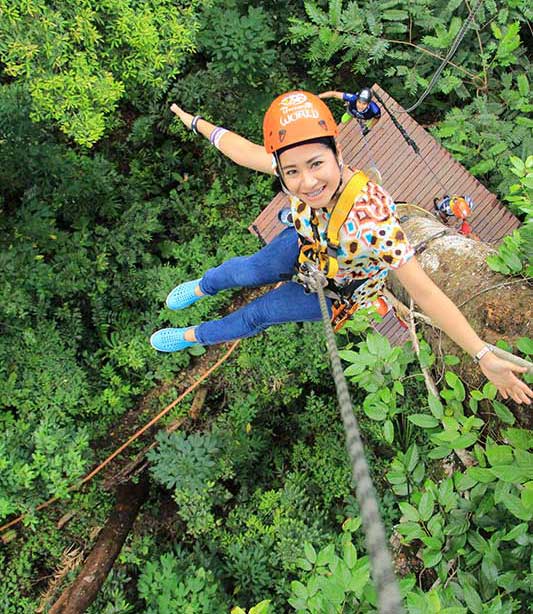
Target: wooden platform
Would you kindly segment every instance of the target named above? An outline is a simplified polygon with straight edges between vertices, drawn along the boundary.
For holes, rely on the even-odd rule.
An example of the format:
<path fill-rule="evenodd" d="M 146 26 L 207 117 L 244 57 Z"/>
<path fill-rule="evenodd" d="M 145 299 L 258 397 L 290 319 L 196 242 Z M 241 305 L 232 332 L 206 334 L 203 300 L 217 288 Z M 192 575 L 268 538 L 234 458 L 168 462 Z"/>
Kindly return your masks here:
<path fill-rule="evenodd" d="M 441 146 L 431 135 L 406 113 L 394 113 L 401 106 L 376 84 L 371 88 L 377 92 L 419 147 L 420 156 L 409 146 L 384 109 L 380 121 L 367 137 L 367 147 L 356 120 L 340 125 L 339 140 L 345 163 L 358 168 L 367 168 L 375 164 L 381 173 L 384 187 L 397 202 L 408 202 L 416 204 L 427 210 L 433 210 L 433 199 L 446 193 L 464 194 L 473 197 L 476 206 L 473 215 L 469 219 L 474 231 L 484 242 L 496 244 L 505 236 L 520 226 L 519 220 L 489 191 Z M 254 221 L 249 230 L 269 242 L 284 228 L 277 218 L 278 210 L 288 205 L 288 198 L 280 192 Z M 390 312 L 378 326 L 377 330 L 388 337 L 392 344 L 403 343 L 408 337 L 408 333 L 399 324 L 395 317 Z"/>

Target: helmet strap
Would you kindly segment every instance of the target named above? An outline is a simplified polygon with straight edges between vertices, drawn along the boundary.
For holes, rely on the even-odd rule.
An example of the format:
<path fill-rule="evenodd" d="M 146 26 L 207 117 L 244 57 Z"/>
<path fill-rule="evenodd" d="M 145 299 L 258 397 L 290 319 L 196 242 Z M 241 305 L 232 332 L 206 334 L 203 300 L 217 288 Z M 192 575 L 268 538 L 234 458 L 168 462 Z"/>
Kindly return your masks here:
<path fill-rule="evenodd" d="M 336 158 L 340 174 L 339 182 L 335 191 L 332 197 L 332 200 L 338 196 L 341 189 L 343 185 L 343 178 L 344 164 L 342 156 L 335 146 L 336 152 Z"/>
<path fill-rule="evenodd" d="M 272 167 L 276 176 L 281 184 L 282 190 L 284 193 L 291 197 L 295 197 L 288 189 L 284 181 L 280 163 L 279 158 L 278 152 L 273 152 L 272 157 Z"/>

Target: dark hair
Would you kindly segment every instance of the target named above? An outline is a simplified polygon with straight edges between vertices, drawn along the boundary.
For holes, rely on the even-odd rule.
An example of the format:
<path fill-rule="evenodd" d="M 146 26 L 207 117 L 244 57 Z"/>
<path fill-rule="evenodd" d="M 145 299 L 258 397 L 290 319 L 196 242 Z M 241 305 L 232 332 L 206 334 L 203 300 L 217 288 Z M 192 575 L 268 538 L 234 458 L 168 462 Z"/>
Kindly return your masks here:
<path fill-rule="evenodd" d="M 315 143 L 324 145 L 331 149 L 336 156 L 337 154 L 337 149 L 334 137 L 328 136 L 319 137 L 303 141 L 296 143 L 283 147 L 276 151 L 277 156 L 281 155 L 284 152 L 295 147 L 302 145 Z"/>

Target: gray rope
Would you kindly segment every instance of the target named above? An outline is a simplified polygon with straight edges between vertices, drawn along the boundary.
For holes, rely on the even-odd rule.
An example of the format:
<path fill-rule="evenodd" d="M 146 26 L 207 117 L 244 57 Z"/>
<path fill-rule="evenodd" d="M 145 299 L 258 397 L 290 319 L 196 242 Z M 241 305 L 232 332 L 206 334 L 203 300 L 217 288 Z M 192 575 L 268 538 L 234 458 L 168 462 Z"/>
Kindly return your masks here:
<path fill-rule="evenodd" d="M 370 145 L 367 139 L 367 137 L 364 131 L 364 127 L 362 121 L 363 120 L 357 119 L 363 140 L 363 142 L 372 166 L 377 169 L 377 166 L 373 158 Z"/>
<path fill-rule="evenodd" d="M 323 288 L 325 279 L 322 273 L 314 270 L 310 277 L 313 290 L 317 292 L 324 324 L 327 344 L 342 418 L 346 435 L 346 444 L 352 467 L 352 474 L 359 506 L 376 588 L 380 614 L 403 614 L 404 612 L 398 584 L 393 569 L 392 559 L 387 546 L 385 530 L 379 511 L 376 494 L 370 475 L 356 418 L 353 411 L 347 384 L 343 371 L 330 321 Z"/>
<path fill-rule="evenodd" d="M 439 78 L 442 72 L 455 53 L 465 35 L 467 30 L 483 0 L 479 0 L 473 10 L 469 12 L 469 15 L 465 22 L 459 31 L 447 54 L 438 68 L 435 72 L 428 86 L 415 104 L 405 110 L 399 109 L 394 109 L 395 112 L 400 113 L 410 113 L 422 103 L 429 94 Z"/>

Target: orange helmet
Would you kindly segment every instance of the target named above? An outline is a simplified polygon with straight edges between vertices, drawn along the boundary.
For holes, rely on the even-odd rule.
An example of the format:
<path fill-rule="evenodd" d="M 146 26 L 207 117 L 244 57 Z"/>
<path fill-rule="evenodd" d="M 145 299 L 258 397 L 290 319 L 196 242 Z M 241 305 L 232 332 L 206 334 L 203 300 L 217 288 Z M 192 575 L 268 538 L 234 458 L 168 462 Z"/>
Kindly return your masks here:
<path fill-rule="evenodd" d="M 280 95 L 274 100 L 265 114 L 263 123 L 264 143 L 265 148 L 268 153 L 274 153 L 282 148 L 315 138 L 326 137 L 336 137 L 338 133 L 337 125 L 328 107 L 318 96 L 305 91 L 297 90 Z"/>
<path fill-rule="evenodd" d="M 462 220 L 466 219 L 472 212 L 473 204 L 472 199 L 466 195 L 466 197 L 460 196 L 453 196 L 450 200 L 450 208 L 452 213 L 458 218 Z"/>

